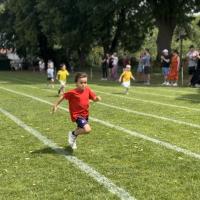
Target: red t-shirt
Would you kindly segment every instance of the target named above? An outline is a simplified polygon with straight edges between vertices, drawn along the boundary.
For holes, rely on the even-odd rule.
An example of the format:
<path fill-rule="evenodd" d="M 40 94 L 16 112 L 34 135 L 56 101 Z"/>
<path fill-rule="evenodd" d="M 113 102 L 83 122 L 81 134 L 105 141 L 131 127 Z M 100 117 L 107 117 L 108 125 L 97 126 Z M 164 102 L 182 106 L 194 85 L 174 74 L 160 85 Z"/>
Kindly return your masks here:
<path fill-rule="evenodd" d="M 94 100 L 96 99 L 96 94 L 88 87 L 86 87 L 85 90 L 82 91 L 76 88 L 77 89 L 74 89 L 70 90 L 63 95 L 66 100 L 68 100 L 69 104 L 69 109 L 71 117 L 71 119 L 74 123 L 78 117 L 82 117 L 87 118 L 89 115 L 89 99 Z"/>

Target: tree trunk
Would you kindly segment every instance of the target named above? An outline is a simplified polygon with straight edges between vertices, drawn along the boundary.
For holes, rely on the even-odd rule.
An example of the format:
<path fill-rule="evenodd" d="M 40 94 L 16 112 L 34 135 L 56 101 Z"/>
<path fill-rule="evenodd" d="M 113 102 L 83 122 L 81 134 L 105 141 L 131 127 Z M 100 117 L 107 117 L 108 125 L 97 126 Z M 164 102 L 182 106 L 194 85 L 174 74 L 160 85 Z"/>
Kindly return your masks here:
<path fill-rule="evenodd" d="M 121 34 L 124 30 L 123 31 L 123 26 L 125 22 L 125 18 L 126 12 L 124 8 L 122 8 L 119 13 L 119 18 L 118 20 L 116 29 L 114 37 L 111 43 L 111 46 L 109 51 L 112 52 L 116 51 L 117 48 L 119 43 L 119 40 L 121 36 Z"/>
<path fill-rule="evenodd" d="M 79 66 L 77 66 L 78 71 L 79 70 L 81 70 L 85 67 L 86 61 L 86 57 L 84 52 L 80 47 L 77 52 L 78 52 L 79 62 Z"/>
<path fill-rule="evenodd" d="M 156 44 L 157 42 L 157 55 L 159 58 L 161 54 L 163 49 L 168 49 L 170 53 L 171 49 L 171 44 L 174 31 L 175 27 L 176 27 L 176 23 L 174 22 L 168 22 L 164 20 L 159 20 L 161 19 L 157 20 L 158 34 Z"/>

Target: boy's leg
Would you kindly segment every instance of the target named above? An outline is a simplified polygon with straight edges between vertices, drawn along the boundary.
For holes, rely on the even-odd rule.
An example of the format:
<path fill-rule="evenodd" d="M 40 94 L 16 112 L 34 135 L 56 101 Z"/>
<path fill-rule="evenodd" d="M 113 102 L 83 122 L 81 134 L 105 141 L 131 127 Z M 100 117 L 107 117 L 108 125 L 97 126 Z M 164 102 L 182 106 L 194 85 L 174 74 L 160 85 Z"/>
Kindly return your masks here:
<path fill-rule="evenodd" d="M 85 124 L 83 128 L 78 127 L 74 132 L 73 130 L 73 134 L 76 136 L 84 134 L 88 134 L 91 130 L 91 128 L 89 124 L 86 124 L 86 126 Z"/>
<path fill-rule="evenodd" d="M 76 130 L 75 130 L 71 132 L 69 132 L 68 141 L 70 145 L 73 149 L 74 149 L 78 148 L 76 146 L 76 140 L 78 135 L 87 134 L 91 131 L 91 128 L 89 124 L 88 123 L 87 119 L 81 118 L 79 118 L 76 120 L 77 126 Z"/>

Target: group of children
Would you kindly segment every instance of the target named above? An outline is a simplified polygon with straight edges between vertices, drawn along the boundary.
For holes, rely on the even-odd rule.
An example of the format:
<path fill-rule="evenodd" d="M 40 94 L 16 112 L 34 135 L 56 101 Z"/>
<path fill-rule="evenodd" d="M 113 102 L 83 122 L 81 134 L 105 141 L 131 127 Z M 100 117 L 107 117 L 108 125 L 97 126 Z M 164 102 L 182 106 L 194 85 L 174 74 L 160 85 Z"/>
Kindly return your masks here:
<path fill-rule="evenodd" d="M 76 88 L 72 89 L 65 92 L 66 81 L 69 75 L 69 73 L 66 68 L 66 64 L 61 64 L 60 69 L 57 73 L 56 79 L 60 82 L 60 87 L 58 91 L 59 99 L 53 104 L 52 113 L 56 112 L 60 103 L 64 100 L 67 100 L 69 105 L 69 110 L 71 118 L 71 121 L 76 123 L 77 127 L 74 131 L 70 131 L 68 135 L 68 143 L 73 150 L 77 148 L 76 142 L 79 135 L 87 134 L 91 131 L 91 127 L 88 122 L 89 118 L 89 105 L 90 101 L 95 101 L 93 102 L 101 101 L 101 97 L 96 95 L 87 85 L 88 77 L 86 73 L 80 72 L 75 75 L 75 80 Z M 168 51 L 164 50 L 161 57 L 163 74 L 164 76 L 164 84 L 170 83 L 174 86 L 177 86 L 178 75 L 180 59 L 177 51 L 173 51 L 171 59 L 168 55 Z M 131 65 L 127 64 L 120 76 L 118 80 L 125 89 L 124 94 L 128 94 L 129 89 L 131 84 L 131 80 L 135 80 L 135 79 L 131 71 Z M 52 85 L 50 86 L 53 87 L 54 79 L 54 68 L 51 62 L 48 65 L 47 74 L 47 78 L 49 82 L 48 85 Z"/>
<path fill-rule="evenodd" d="M 63 94 L 65 90 L 65 87 L 67 79 L 69 75 L 69 73 L 67 69 L 66 70 L 66 66 L 64 63 L 60 65 L 60 69 L 57 73 L 56 78 L 59 82 L 60 84 L 60 89 L 59 87 L 58 94 L 59 96 Z M 54 66 L 52 62 L 48 62 L 47 69 L 47 82 L 48 80 L 47 86 L 53 88 L 54 88 Z"/>
<path fill-rule="evenodd" d="M 65 88 L 67 77 L 70 75 L 66 68 L 66 64 L 61 64 L 60 69 L 57 73 L 56 79 L 60 82 L 60 87 L 58 92 L 59 98 L 54 104 L 52 109 L 52 113 L 56 112 L 60 103 L 64 100 L 67 100 L 69 105 L 69 110 L 71 118 L 71 121 L 76 123 L 77 127 L 74 131 L 70 131 L 68 135 L 68 143 L 72 149 L 77 149 L 76 141 L 79 135 L 87 134 L 91 131 L 91 127 L 88 122 L 89 118 L 89 105 L 90 101 L 96 102 L 101 100 L 101 97 L 96 95 L 87 85 L 88 76 L 85 72 L 80 72 L 75 75 L 75 80 L 76 88 L 69 90 L 65 93 Z M 125 87 L 125 94 L 127 94 L 130 86 L 131 79 L 135 80 L 131 71 L 131 65 L 126 65 L 118 81 L 121 82 L 123 87 Z M 54 88 L 54 68 L 52 63 L 48 63 L 47 74 L 48 85 Z"/>

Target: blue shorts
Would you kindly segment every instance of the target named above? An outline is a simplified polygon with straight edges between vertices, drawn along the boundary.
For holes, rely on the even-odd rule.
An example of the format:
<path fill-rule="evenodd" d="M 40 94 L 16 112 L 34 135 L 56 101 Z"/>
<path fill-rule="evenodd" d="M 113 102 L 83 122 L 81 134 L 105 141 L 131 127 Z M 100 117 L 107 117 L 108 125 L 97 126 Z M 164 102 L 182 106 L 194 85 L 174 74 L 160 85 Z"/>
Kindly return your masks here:
<path fill-rule="evenodd" d="M 77 127 L 82 128 L 87 124 L 88 124 L 88 118 L 78 117 L 76 120 Z"/>
<path fill-rule="evenodd" d="M 166 76 L 169 74 L 169 68 L 165 67 L 163 67 L 162 69 L 162 73 L 165 77 Z"/>

